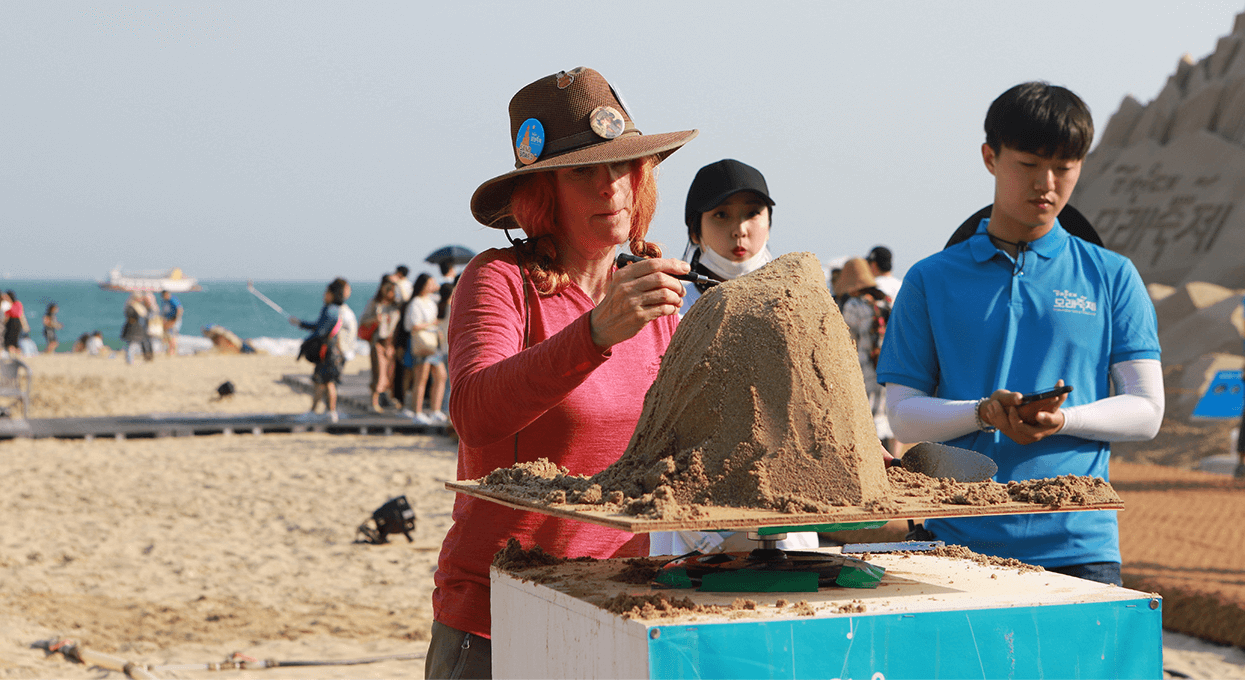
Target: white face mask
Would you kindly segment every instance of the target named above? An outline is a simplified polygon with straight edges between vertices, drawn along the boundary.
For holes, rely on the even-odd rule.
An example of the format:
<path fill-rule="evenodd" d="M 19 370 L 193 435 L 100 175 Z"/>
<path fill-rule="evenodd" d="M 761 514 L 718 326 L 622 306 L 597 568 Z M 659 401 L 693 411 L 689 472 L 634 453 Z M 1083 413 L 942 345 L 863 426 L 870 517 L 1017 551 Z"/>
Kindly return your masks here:
<path fill-rule="evenodd" d="M 700 248 L 700 263 L 712 272 L 726 280 L 731 280 L 760 268 L 772 260 L 772 256 L 766 243 L 756 255 L 742 262 L 734 262 L 719 255 L 711 248 Z"/>

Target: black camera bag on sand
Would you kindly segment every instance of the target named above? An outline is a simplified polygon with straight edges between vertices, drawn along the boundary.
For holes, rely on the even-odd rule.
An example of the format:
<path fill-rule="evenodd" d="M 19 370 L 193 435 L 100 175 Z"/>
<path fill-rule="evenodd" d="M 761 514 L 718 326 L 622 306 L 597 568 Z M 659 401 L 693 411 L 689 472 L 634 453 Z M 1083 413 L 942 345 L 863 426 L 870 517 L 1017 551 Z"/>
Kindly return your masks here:
<path fill-rule="evenodd" d="M 416 516 L 405 496 L 393 497 L 372 513 L 370 520 L 372 525 L 366 521 L 358 527 L 358 533 L 363 535 L 366 542 L 377 544 L 387 543 L 389 534 L 403 533 L 410 542 L 414 542 L 410 532 L 415 530 L 416 524 Z"/>

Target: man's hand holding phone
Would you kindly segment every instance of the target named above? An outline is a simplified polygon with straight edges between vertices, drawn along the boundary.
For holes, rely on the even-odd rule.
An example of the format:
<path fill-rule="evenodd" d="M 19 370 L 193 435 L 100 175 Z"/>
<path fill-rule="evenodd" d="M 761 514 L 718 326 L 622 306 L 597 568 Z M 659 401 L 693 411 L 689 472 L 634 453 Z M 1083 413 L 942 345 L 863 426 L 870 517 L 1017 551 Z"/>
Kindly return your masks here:
<path fill-rule="evenodd" d="M 1037 424 L 1037 414 L 1043 412 L 1052 413 L 1058 410 L 1066 399 L 1066 395 L 1074 389 L 1070 386 L 1065 385 L 1061 379 L 1054 388 L 1049 389 L 1023 395 L 1017 408 L 1022 420 L 1031 424 Z"/>
<path fill-rule="evenodd" d="M 1038 441 L 1058 432 L 1064 426 L 1064 416 L 1059 410 L 1072 389 L 1060 379 L 1054 388 L 1026 394 L 1004 390 L 998 390 L 979 406 L 979 412 L 983 420 L 997 428 L 1010 438 L 1023 445 Z"/>

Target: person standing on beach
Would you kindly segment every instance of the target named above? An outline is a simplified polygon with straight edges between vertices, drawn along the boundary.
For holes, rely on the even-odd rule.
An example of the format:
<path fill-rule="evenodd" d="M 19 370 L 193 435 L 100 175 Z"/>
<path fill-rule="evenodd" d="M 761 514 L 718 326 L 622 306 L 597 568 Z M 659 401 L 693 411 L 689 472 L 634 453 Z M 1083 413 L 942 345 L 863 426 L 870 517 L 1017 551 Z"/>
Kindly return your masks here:
<path fill-rule="evenodd" d="M 396 266 L 395 273 L 390 275 L 397 287 L 396 294 L 397 292 L 396 300 L 398 304 L 404 304 L 410 300 L 414 293 L 414 285 L 409 276 L 409 268 L 405 265 L 401 265 Z"/>
<path fill-rule="evenodd" d="M 898 453 L 898 448 L 886 415 L 885 389 L 878 383 L 876 369 L 893 301 L 884 291 L 879 288 L 868 263 L 860 258 L 852 258 L 843 264 L 836 286 L 835 298 L 857 350 L 857 356 L 877 434 L 884 448 L 893 454 Z"/>
<path fill-rule="evenodd" d="M 892 274 L 893 258 L 891 250 L 885 246 L 880 245 L 873 248 L 865 259 L 874 278 L 876 287 L 887 295 L 892 301 L 897 297 L 903 281 Z"/>
<path fill-rule="evenodd" d="M 907 273 L 889 320 L 878 367 L 878 380 L 887 385 L 888 421 L 901 442 L 935 441 L 982 452 L 998 464 L 995 480 L 1003 483 L 1073 474 L 1107 479 L 1111 441 L 1148 441 L 1158 432 L 1164 411 L 1164 390 L 1155 310 L 1136 268 L 1126 257 L 1068 234 L 1057 218 L 1075 187 L 1094 133 L 1089 108 L 1071 90 L 1041 82 L 1028 82 L 1009 89 L 990 105 L 985 121 L 984 165 L 994 178 L 994 201 L 989 217 L 980 221 L 974 235 L 916 263 Z M 984 554 L 1016 559 L 1057 572 L 1105 583 L 1121 584 L 1118 524 L 1115 511 L 1078 512 L 927 520 L 913 538 L 943 540 Z M 1022 405 L 1022 395 L 1066 384 L 1075 388 L 1071 393 Z"/>
<path fill-rule="evenodd" d="M 409 268 L 404 265 L 398 265 L 392 277 L 397 287 L 396 301 L 401 310 L 399 322 L 393 336 L 394 354 L 395 361 L 390 393 L 393 402 L 399 409 L 403 408 L 407 392 L 406 388 L 411 379 L 407 376 L 406 359 L 410 337 L 406 324 L 406 313 L 408 304 L 414 296 L 414 283 L 409 277 Z"/>
<path fill-rule="evenodd" d="M 154 360 L 155 344 L 156 340 L 164 335 L 164 325 L 159 306 L 153 292 L 147 291 L 143 296 L 143 301 L 147 311 L 145 319 L 145 326 L 146 336 L 142 344 L 142 349 L 144 360 L 149 362 Z"/>
<path fill-rule="evenodd" d="M 143 344 L 147 341 L 146 319 L 149 311 L 143 301 L 143 294 L 136 291 L 131 293 L 127 300 L 124 310 L 125 322 L 121 334 L 121 338 L 126 344 L 125 355 L 127 364 L 133 364 L 135 356 L 143 350 Z"/>
<path fill-rule="evenodd" d="M 398 293 L 397 286 L 389 275 L 382 277 L 377 292 L 366 307 L 360 323 L 365 326 L 374 326 L 369 342 L 371 369 L 371 410 L 379 414 L 384 412 L 381 401 L 382 395 L 389 392 L 393 378 L 395 359 L 393 336 L 401 317 L 401 309 L 397 299 Z"/>
<path fill-rule="evenodd" d="M 177 352 L 177 338 L 182 325 L 183 305 L 170 291 L 164 290 L 161 295 L 162 301 L 160 307 L 160 312 L 163 319 L 163 337 L 166 347 L 167 356 L 175 356 Z"/>
<path fill-rule="evenodd" d="M 343 278 L 336 278 L 328 285 L 324 294 L 324 303 L 316 322 L 309 322 L 290 317 L 290 324 L 312 331 L 312 336 L 320 337 L 323 354 L 315 364 L 312 376 L 313 388 L 312 403 L 307 415 L 313 417 L 320 402 L 325 401 L 326 413 L 331 422 L 338 422 L 337 399 L 337 388 L 345 361 L 344 353 L 338 343 L 343 319 L 342 309 L 351 293 L 350 284 Z"/>
<path fill-rule="evenodd" d="M 57 303 L 53 302 L 48 304 L 43 319 L 43 334 L 46 344 L 45 353 L 54 353 L 58 345 L 58 340 L 57 331 L 63 328 L 63 325 L 58 321 L 57 316 L 58 307 Z"/>
<path fill-rule="evenodd" d="M 20 341 L 23 333 L 28 333 L 29 326 L 24 314 L 24 307 L 13 290 L 8 290 L 3 293 L 8 306 L 3 313 L 4 323 L 3 342 L 4 348 L 10 356 L 16 358 L 21 356 Z"/>
<path fill-rule="evenodd" d="M 436 281 L 430 274 L 422 273 L 415 280 L 415 291 L 402 316 L 408 339 L 408 343 L 403 362 L 408 381 L 404 392 L 409 398 L 402 414 L 420 424 L 429 425 L 442 425 L 448 421 L 448 416 L 440 408 L 447 379 L 447 372 L 443 361 L 437 360 L 437 354 L 442 348 L 438 331 L 437 304 L 433 294 L 440 291 Z M 418 352 L 414 342 L 421 337 L 437 338 L 430 353 Z M 430 376 L 433 390 L 429 393 L 432 409 L 426 414 L 422 408 Z"/>
<path fill-rule="evenodd" d="M 674 276 L 690 271 L 686 262 L 660 258 L 660 248 L 645 239 L 658 201 L 654 167 L 698 133 L 694 131 L 642 135 L 609 84 L 597 71 L 582 67 L 544 77 L 522 88 L 511 100 L 509 136 L 515 169 L 482 183 L 470 199 L 474 219 L 491 228 L 523 231 L 527 238 L 512 240 L 512 247 L 481 252 L 465 268 L 454 292 L 449 321 L 450 417 L 459 435 L 458 479 L 476 479 L 500 468 L 544 457 L 576 474 L 595 474 L 619 459 L 638 420 L 645 396 L 676 326 L 684 289 Z M 511 537 L 527 548 L 537 545 L 554 556 L 641 557 L 648 554 L 646 536 L 505 507 L 459 493 L 434 576 L 432 637 L 425 662 L 425 678 L 491 678 L 490 563 Z M 621 244 L 647 259 L 617 270 L 613 261 Z"/>

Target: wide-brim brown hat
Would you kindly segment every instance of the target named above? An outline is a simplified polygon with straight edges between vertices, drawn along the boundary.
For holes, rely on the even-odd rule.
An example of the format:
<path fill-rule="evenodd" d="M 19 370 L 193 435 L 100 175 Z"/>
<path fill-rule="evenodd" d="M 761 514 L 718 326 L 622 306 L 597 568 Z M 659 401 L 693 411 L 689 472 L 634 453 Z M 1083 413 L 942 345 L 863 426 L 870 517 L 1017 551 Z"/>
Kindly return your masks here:
<path fill-rule="evenodd" d="M 518 228 L 512 219 L 504 214 L 516 179 L 524 175 L 561 168 L 620 162 L 655 155 L 660 162 L 698 134 L 698 130 L 646 135 L 636 128 L 626 107 L 603 76 L 591 68 L 579 67 L 542 78 L 521 89 L 509 102 L 510 144 L 515 160 L 515 170 L 486 181 L 476 189 L 471 200 L 472 215 L 482 224 L 496 228 Z"/>
<path fill-rule="evenodd" d="M 862 289 L 876 286 L 876 281 L 866 261 L 861 258 L 851 258 L 843 266 L 835 287 L 835 294 L 853 294 Z"/>

